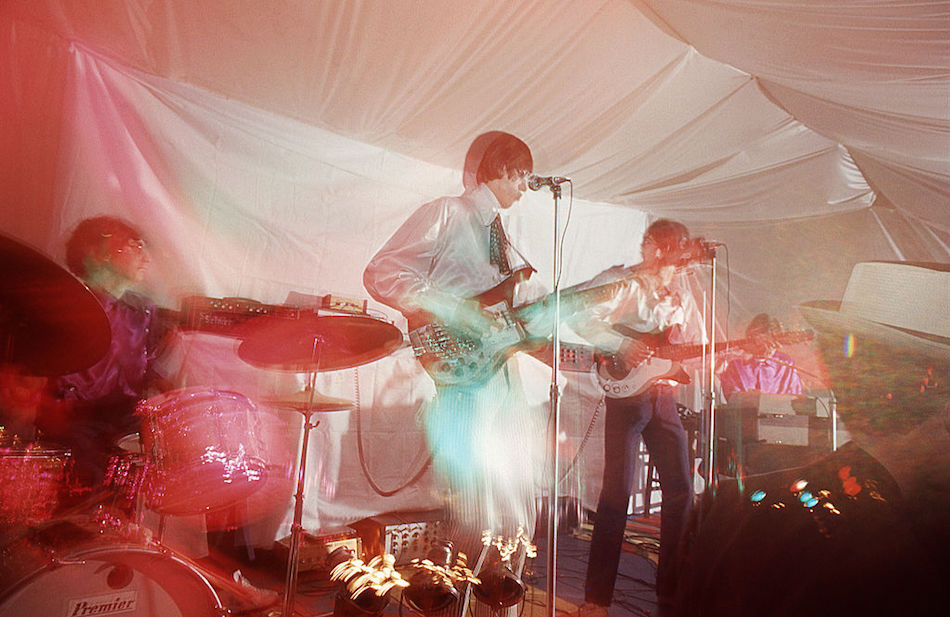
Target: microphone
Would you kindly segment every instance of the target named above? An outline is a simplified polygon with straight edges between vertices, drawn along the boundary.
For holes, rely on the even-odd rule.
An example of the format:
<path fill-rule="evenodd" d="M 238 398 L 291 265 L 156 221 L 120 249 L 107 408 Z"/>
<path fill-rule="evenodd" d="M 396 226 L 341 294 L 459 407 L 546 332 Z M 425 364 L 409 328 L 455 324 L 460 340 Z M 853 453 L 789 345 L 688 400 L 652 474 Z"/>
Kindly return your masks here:
<path fill-rule="evenodd" d="M 532 174 L 529 175 L 527 180 L 529 189 L 533 191 L 537 191 L 546 186 L 552 187 L 552 188 L 566 182 L 571 182 L 571 179 L 567 177 L 555 176 L 549 176 L 545 177 Z"/>
<path fill-rule="evenodd" d="M 708 241 L 700 237 L 696 237 L 689 240 L 682 254 L 681 261 L 683 265 L 712 259 L 715 255 L 718 248 L 726 246 L 724 243 L 715 241 Z"/>

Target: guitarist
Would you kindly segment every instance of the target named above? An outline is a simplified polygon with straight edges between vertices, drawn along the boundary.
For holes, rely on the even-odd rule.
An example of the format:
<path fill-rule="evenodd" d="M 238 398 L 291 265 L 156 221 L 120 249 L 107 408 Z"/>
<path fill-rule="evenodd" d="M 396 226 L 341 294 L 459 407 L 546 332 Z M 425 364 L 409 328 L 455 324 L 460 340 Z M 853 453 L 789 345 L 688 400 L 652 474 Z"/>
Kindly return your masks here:
<path fill-rule="evenodd" d="M 673 384 L 659 381 L 639 394 L 624 398 L 606 398 L 603 484 L 595 517 L 585 585 L 585 602 L 579 610 L 579 617 L 605 617 L 612 599 L 626 524 L 628 503 L 635 473 L 637 442 L 642 437 L 660 477 L 662 496 L 661 533 L 657 580 L 657 592 L 661 615 L 667 614 L 672 606 L 676 583 L 673 570 L 679 541 L 693 501 L 692 475 L 685 432 L 678 414 Z M 681 287 L 678 274 L 694 259 L 696 241 L 691 241 L 686 226 L 672 220 L 659 219 L 646 229 L 642 244 L 642 263 L 613 275 L 631 276 L 630 281 L 611 301 L 599 304 L 573 324 L 574 329 L 601 350 L 611 353 L 617 363 L 631 370 L 650 358 L 651 348 L 640 339 L 622 335 L 616 330 L 633 331 L 647 335 L 664 335 L 668 343 L 694 343 L 702 341 L 699 313 L 691 295 Z"/>
<path fill-rule="evenodd" d="M 745 334 L 749 342 L 744 355 L 730 361 L 720 375 L 720 385 L 723 396 L 727 401 L 734 393 L 756 390 L 766 393 L 779 394 L 802 394 L 801 380 L 792 358 L 779 350 L 778 334 L 782 332 L 781 324 L 773 317 L 766 313 L 759 313 L 749 322 Z"/>
<path fill-rule="evenodd" d="M 422 206 L 411 215 L 370 261 L 364 272 L 364 285 L 373 298 L 404 313 L 411 329 L 434 320 L 476 340 L 490 331 L 490 322 L 481 307 L 519 291 L 534 270 L 506 238 L 499 213 L 513 206 L 527 189 L 527 175 L 534 169 L 531 151 L 523 141 L 509 133 L 491 132 L 476 138 L 469 150 L 465 170 L 474 170 L 474 181 L 461 196 L 442 197 Z M 450 540 L 475 563 L 482 546 L 481 532 L 489 529 L 492 534 L 515 538 L 519 526 L 531 537 L 535 520 L 535 475 L 543 453 L 544 418 L 536 414 L 540 406 L 527 405 L 516 371 L 505 366 L 486 383 L 437 386 L 436 397 L 427 408 L 424 417 L 427 439 L 437 473 L 447 481 L 452 492 L 450 503 Z"/>

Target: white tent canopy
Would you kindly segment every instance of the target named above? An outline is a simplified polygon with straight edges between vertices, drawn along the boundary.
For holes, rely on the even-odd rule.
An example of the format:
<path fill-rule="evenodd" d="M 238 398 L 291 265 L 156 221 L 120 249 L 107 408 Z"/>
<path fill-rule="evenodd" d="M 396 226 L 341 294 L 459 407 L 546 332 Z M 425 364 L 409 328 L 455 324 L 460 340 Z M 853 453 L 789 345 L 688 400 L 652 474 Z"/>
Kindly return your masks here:
<path fill-rule="evenodd" d="M 441 1 L 278 2 L 182 1 L 99 3 L 13 0 L 2 7 L 4 110 L 4 228 L 52 250 L 72 221 L 97 210 L 156 209 L 140 202 L 161 199 L 165 232 L 184 232 L 186 215 L 204 222 L 206 242 L 226 211 L 252 209 L 257 241 L 232 248 L 253 253 L 276 248 L 311 273 L 329 262 L 313 243 L 360 244 L 354 270 L 316 278 L 323 287 L 359 293 L 357 269 L 414 204 L 457 186 L 450 173 L 432 186 L 435 167 L 457 171 L 470 139 L 486 129 L 508 130 L 526 139 L 536 153 L 538 171 L 571 176 L 577 199 L 648 213 L 679 218 L 729 243 L 740 305 L 778 310 L 804 298 L 838 294 L 853 261 L 872 258 L 946 260 L 950 166 L 948 58 L 950 10 L 944 2 L 695 2 L 563 1 L 450 3 Z M 134 144 L 166 194 L 160 197 L 149 187 L 104 201 L 80 201 L 75 193 L 124 170 L 77 169 L 69 153 L 84 147 L 83 139 L 102 142 L 105 127 L 92 128 L 87 114 L 102 114 L 99 99 L 80 109 L 81 92 L 94 85 L 82 67 L 105 66 L 148 92 L 111 118 L 133 140 L 147 138 L 160 152 Z M 172 122 L 194 127 L 215 112 L 226 114 L 245 141 L 222 139 L 215 126 L 198 135 L 208 147 L 192 170 L 199 175 L 229 157 L 242 156 L 248 168 L 272 180 L 252 196 L 220 174 L 193 185 L 179 163 L 193 153 L 175 147 Z M 283 164 L 267 146 L 287 137 L 299 139 L 309 161 L 345 157 L 354 177 L 327 182 L 304 170 L 279 177 L 260 168 Z M 202 260 L 193 276 L 206 293 L 243 293 L 248 284 Z M 577 245 L 566 245 L 566 265 L 593 240 L 605 264 L 635 258 L 635 247 L 611 247 L 584 232 Z M 371 234 L 343 237 L 332 221 L 341 210 L 358 208 L 371 222 Z M 257 260 L 261 273 L 243 268 L 241 275 L 271 279 L 278 270 L 288 286 L 313 286 L 271 260 Z M 215 101 L 191 117 L 166 99 L 175 93 Z M 777 250 L 796 254 L 776 270 L 761 262 Z M 260 117 L 251 127 L 219 101 Z M 313 222 L 309 229 L 285 217 L 289 208 Z M 300 180 L 312 184 L 315 200 L 301 200 Z M 577 207 L 573 224 L 582 227 L 585 208 Z M 282 134 L 277 138 L 251 133 L 253 128 Z M 819 263 L 830 278 L 814 276 Z M 294 205 L 280 191 L 296 192 Z M 154 105 L 170 117 L 159 121 Z M 307 132 L 326 134 L 324 144 Z M 340 191 L 361 192 L 365 201 Z M 297 233 L 288 241 L 284 225 Z M 88 161 L 112 167 L 117 161 Z"/>
<path fill-rule="evenodd" d="M 368 259 L 411 210 L 431 198 L 461 190 L 461 166 L 470 140 L 486 130 L 506 130 L 525 139 L 535 152 L 536 172 L 572 177 L 574 203 L 565 234 L 562 284 L 578 283 L 611 264 L 637 261 L 639 236 L 649 217 L 666 216 L 686 221 L 694 232 L 726 243 L 719 281 L 732 326 L 763 310 L 795 323 L 794 304 L 807 299 L 840 297 L 853 263 L 876 258 L 950 262 L 950 6 L 947 2 L 782 0 L 777 2 L 660 0 L 558 0 L 459 2 L 440 0 L 259 1 L 247 0 L 130 0 L 90 4 L 81 0 L 8 0 L 0 4 L 0 223 L 5 232 L 61 258 L 63 239 L 78 219 L 105 212 L 122 215 L 147 230 L 155 271 L 151 294 L 173 309 L 180 295 L 242 296 L 276 304 L 293 292 L 367 297 L 359 276 Z M 550 194 L 527 194 L 508 225 L 550 288 L 553 238 Z M 378 372 L 409 370 L 411 357 L 385 360 Z"/>

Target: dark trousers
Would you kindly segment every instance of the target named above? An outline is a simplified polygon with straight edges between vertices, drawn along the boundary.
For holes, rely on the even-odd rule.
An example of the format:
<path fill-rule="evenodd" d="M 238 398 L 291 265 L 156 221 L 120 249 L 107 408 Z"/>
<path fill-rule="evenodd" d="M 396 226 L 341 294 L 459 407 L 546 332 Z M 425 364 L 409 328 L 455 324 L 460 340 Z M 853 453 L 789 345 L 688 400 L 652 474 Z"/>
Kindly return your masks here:
<path fill-rule="evenodd" d="M 622 399 L 607 399 L 605 415 L 605 457 L 602 489 L 595 518 L 586 578 L 585 597 L 586 602 L 607 606 L 611 603 L 626 526 L 627 510 L 636 470 L 638 439 L 642 437 L 659 476 L 662 494 L 660 551 L 657 572 L 657 594 L 661 605 L 673 602 L 676 584 L 675 570 L 678 547 L 693 501 L 692 474 L 689 459 L 687 438 L 679 417 L 671 386 L 655 386 L 640 395 Z"/>

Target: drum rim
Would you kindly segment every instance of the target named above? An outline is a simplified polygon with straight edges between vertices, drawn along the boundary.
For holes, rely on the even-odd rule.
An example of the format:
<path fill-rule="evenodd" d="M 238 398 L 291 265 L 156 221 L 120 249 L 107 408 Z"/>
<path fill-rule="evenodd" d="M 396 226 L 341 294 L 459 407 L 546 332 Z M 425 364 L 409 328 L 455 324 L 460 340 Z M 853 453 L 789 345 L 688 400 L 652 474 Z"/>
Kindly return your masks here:
<path fill-rule="evenodd" d="M 92 538 L 85 541 L 91 544 L 82 543 L 72 551 L 68 545 L 61 551 L 51 549 L 51 555 L 39 565 L 5 587 L 0 588 L 0 610 L 4 609 L 2 605 L 38 578 L 46 571 L 71 565 L 86 565 L 83 561 L 54 564 L 57 557 L 80 560 L 84 557 L 98 553 L 137 553 L 162 557 L 184 568 L 202 586 L 206 589 L 213 603 L 210 607 L 211 611 L 221 611 L 224 607 L 220 595 L 203 572 L 189 561 L 178 556 L 171 549 L 157 544 L 153 546 L 134 542 L 124 542 L 99 544 L 95 542 L 102 542 L 103 538 Z M 141 574 L 148 576 L 144 569 Z"/>
<path fill-rule="evenodd" d="M 45 446 L 42 448 L 22 448 L 0 447 L 0 457 L 11 455 L 16 458 L 32 458 L 61 456 L 70 457 L 72 453 L 71 449 L 52 446 Z"/>
<path fill-rule="evenodd" d="M 239 400 L 246 401 L 251 408 L 257 408 L 249 397 L 242 393 L 234 390 L 227 389 L 211 388 L 203 386 L 190 386 L 188 387 L 165 391 L 143 400 L 139 401 L 137 407 L 142 408 L 144 407 L 159 408 L 163 407 L 169 403 L 183 399 L 191 399 L 203 396 L 209 396 L 213 398 L 229 398 L 233 400 Z"/>

